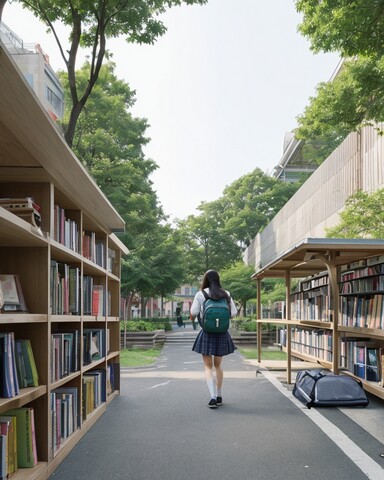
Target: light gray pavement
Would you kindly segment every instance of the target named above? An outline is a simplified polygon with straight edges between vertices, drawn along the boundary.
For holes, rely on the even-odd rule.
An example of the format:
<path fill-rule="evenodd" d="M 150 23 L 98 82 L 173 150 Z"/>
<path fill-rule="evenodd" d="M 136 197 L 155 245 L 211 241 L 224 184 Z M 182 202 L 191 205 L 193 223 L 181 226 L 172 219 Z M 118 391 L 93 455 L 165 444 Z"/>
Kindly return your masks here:
<path fill-rule="evenodd" d="M 204 377 L 201 356 L 191 351 L 191 344 L 174 343 L 166 345 L 156 365 L 149 368 L 123 370 L 121 376 L 121 394 L 110 406 L 104 415 L 76 446 L 50 478 L 55 480 L 112 479 L 155 480 L 271 480 L 322 480 L 329 477 L 343 480 L 384 479 L 384 458 L 379 457 L 384 450 L 382 434 L 384 430 L 383 402 L 372 397 L 370 405 L 364 409 L 307 409 L 293 399 L 290 389 L 277 380 L 279 373 L 256 373 L 256 367 L 243 359 L 238 352 L 223 358 L 225 375 L 222 406 L 215 410 L 207 409 L 208 391 Z M 179 337 L 190 332 L 188 328 L 174 332 Z"/>

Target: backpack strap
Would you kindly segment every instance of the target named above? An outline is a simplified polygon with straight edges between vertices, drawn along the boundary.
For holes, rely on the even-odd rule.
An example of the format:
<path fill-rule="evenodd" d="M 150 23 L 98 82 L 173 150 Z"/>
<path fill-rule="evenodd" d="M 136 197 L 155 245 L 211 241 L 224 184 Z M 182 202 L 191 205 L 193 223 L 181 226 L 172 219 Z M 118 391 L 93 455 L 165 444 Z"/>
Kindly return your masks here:
<path fill-rule="evenodd" d="M 205 298 L 205 300 L 207 300 L 211 298 L 206 292 L 203 288 L 202 292 Z"/>

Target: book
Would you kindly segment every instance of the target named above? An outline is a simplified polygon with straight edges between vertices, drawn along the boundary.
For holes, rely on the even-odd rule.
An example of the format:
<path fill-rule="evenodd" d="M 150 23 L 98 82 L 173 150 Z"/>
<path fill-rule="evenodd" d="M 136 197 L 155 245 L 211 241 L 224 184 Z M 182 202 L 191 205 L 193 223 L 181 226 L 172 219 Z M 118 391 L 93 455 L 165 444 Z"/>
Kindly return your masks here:
<path fill-rule="evenodd" d="M 11 398 L 19 394 L 19 387 L 17 373 L 15 354 L 15 349 L 14 332 L 9 332 L 7 333 L 0 333 L 0 367 L 1 371 L 0 380 L 1 378 L 0 387 L 0 396 L 4 398 Z"/>
<path fill-rule="evenodd" d="M 13 416 L 12 416 L 5 413 L 0 416 L 0 430 L 2 434 L 6 435 L 6 469 L 7 477 L 15 473 L 18 467 L 17 444 L 17 419 Z"/>
<path fill-rule="evenodd" d="M 21 286 L 20 281 L 18 275 L 10 274 L 0 274 L 0 281 L 2 289 L 3 301 L 2 312 L 13 311 L 18 311 L 27 312 L 27 310 Z"/>
<path fill-rule="evenodd" d="M 38 374 L 36 365 L 30 340 L 28 339 L 17 339 L 15 342 L 15 348 L 16 352 L 15 357 L 17 373 L 17 376 L 19 384 L 19 388 L 33 387 L 38 386 Z"/>
<path fill-rule="evenodd" d="M 58 449 L 63 441 L 78 429 L 80 425 L 78 407 L 78 387 L 62 387 L 51 391 L 52 399 L 51 403 L 52 407 L 52 415 L 53 423 L 52 428 L 53 442 L 52 442 L 54 451 Z"/>
<path fill-rule="evenodd" d="M 7 472 L 7 435 L 1 433 L 1 426 L 0 428 L 0 477 L 2 480 L 6 478 Z"/>
<path fill-rule="evenodd" d="M 36 227 L 40 227 L 41 223 L 41 207 L 36 203 L 32 197 L 22 197 L 20 198 L 0 198 L 0 206 L 22 218 L 28 221 Z"/>
<path fill-rule="evenodd" d="M 4 304 L 4 294 L 1 281 L 0 282 L 0 312 Z"/>
<path fill-rule="evenodd" d="M 30 468 L 35 466 L 37 462 L 35 461 L 34 448 L 33 444 L 36 440 L 33 438 L 32 421 L 32 417 L 34 414 L 33 408 L 29 407 L 22 407 L 9 410 L 4 414 L 6 415 L 16 417 L 17 421 L 16 435 L 17 441 L 17 465 L 22 468 Z"/>
<path fill-rule="evenodd" d="M 51 336 L 50 364 L 51 372 L 51 381 L 56 381 L 78 370 L 79 366 L 80 334 L 78 330 L 64 330 L 66 331 L 53 332 Z"/>

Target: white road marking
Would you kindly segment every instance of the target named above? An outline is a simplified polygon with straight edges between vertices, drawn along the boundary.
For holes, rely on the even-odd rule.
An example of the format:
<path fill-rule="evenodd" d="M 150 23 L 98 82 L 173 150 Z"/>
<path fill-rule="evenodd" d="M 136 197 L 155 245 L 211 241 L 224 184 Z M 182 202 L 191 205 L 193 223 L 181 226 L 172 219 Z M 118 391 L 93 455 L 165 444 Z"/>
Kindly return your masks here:
<path fill-rule="evenodd" d="M 154 389 L 159 387 L 164 386 L 170 383 L 172 381 L 170 380 L 168 381 L 163 383 L 157 384 L 149 388 L 150 389 Z"/>
<path fill-rule="evenodd" d="M 299 408 L 341 449 L 370 480 L 383 480 L 384 476 L 384 469 L 370 457 L 338 428 L 335 426 L 315 409 L 308 409 L 297 399 L 293 396 L 292 392 L 287 390 L 273 374 L 266 370 L 262 369 L 261 372 L 276 388 Z"/>

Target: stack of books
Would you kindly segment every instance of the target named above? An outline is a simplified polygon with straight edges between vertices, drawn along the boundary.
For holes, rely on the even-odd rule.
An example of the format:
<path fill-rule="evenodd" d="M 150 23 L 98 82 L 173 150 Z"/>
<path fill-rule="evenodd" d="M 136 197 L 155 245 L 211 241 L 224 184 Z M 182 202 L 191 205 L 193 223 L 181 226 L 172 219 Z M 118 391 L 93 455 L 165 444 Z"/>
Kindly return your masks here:
<path fill-rule="evenodd" d="M 0 198 L 0 206 L 11 212 L 24 219 L 36 227 L 40 228 L 41 222 L 41 207 L 36 203 L 32 197 L 22 197 L 20 198 Z"/>

